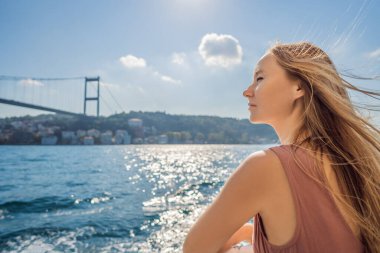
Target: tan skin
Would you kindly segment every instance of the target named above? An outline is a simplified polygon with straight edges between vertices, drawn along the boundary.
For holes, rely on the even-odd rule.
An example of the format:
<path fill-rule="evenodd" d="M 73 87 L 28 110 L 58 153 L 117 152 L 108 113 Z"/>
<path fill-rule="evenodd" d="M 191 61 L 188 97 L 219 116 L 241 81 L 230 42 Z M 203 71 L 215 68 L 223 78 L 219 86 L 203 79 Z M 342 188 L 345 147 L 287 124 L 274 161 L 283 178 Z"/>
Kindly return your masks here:
<path fill-rule="evenodd" d="M 303 96 L 304 92 L 298 80 L 290 81 L 285 74 L 285 72 L 276 61 L 273 55 L 269 53 L 264 55 L 257 64 L 256 71 L 262 69 L 265 71 L 254 77 L 257 81 L 251 85 L 244 91 L 243 95 L 248 98 L 249 103 L 257 104 L 257 107 L 250 108 L 251 115 L 250 120 L 253 123 L 265 123 L 271 125 L 276 132 L 282 144 L 289 144 L 293 133 L 291 130 L 300 127 L 296 122 L 301 123 L 300 117 L 304 109 L 299 98 Z M 327 176 L 330 185 L 335 192 L 340 192 L 338 187 L 337 180 L 331 166 L 331 161 L 323 154 L 323 168 Z M 338 206 L 354 234 L 359 237 L 359 230 L 357 225 L 350 221 L 341 204 L 336 202 Z M 306 143 L 305 147 L 310 148 Z M 302 139 L 307 135 L 303 135 Z M 290 236 L 283 236 L 285 238 Z"/>
<path fill-rule="evenodd" d="M 255 124 L 267 124 L 272 126 L 276 132 L 280 140 L 281 144 L 289 144 L 295 129 L 299 127 L 301 114 L 304 109 L 299 98 L 303 96 L 304 92 L 298 81 L 293 80 L 289 80 L 284 69 L 277 63 L 273 55 L 269 53 L 264 55 L 259 61 L 255 69 L 254 80 L 252 84 L 244 91 L 243 95 L 247 98 L 249 103 L 257 105 L 256 107 L 249 107 L 250 115 L 250 121 Z"/>
<path fill-rule="evenodd" d="M 284 70 L 278 64 L 275 60 L 273 55 L 269 54 L 265 54 L 258 62 L 254 72 L 254 78 L 253 82 L 242 94 L 248 99 L 250 115 L 250 121 L 255 124 L 262 123 L 271 125 L 275 130 L 282 144 L 287 144 L 293 133 L 288 129 L 295 129 L 299 120 L 302 109 L 300 102 L 295 100 L 303 95 L 303 91 L 297 82 L 291 82 L 287 77 Z M 252 238 L 253 230 L 253 225 L 245 224 L 227 241 L 220 252 L 232 252 L 237 250 L 232 249 L 228 251 L 233 245 L 242 241 L 253 242 L 247 239 Z M 250 104 L 256 105 L 253 108 Z"/>
<path fill-rule="evenodd" d="M 253 233 L 253 225 L 246 222 L 259 212 L 263 220 L 268 241 L 275 245 L 283 245 L 291 239 L 294 233 L 296 225 L 296 215 L 290 187 L 280 161 L 272 151 L 259 151 L 252 154 L 243 161 L 229 178 L 216 198 L 191 228 L 185 240 L 183 247 L 183 253 L 215 253 L 252 252 L 252 246 L 238 250 L 230 247 L 244 240 L 252 243 Z M 258 62 L 254 72 L 253 82 L 242 94 L 248 99 L 248 103 L 257 106 L 249 106 L 250 120 L 254 124 L 258 123 L 271 125 L 276 132 L 282 144 L 291 144 L 293 136 L 300 123 L 300 119 L 303 108 L 300 98 L 305 94 L 298 80 L 290 80 L 284 71 L 271 53 L 266 53 Z M 326 159 L 325 168 L 327 172 L 332 169 Z"/>

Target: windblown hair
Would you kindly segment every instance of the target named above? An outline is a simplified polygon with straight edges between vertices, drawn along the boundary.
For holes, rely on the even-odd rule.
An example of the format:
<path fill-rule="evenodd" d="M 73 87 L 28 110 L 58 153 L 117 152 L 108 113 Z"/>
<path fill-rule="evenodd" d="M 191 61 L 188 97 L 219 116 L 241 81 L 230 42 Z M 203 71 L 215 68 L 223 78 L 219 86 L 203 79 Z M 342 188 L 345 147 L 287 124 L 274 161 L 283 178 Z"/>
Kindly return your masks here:
<path fill-rule="evenodd" d="M 301 143 L 306 143 L 316 158 L 318 153 L 326 155 L 331 162 L 332 169 L 335 173 L 341 194 L 334 192 L 328 183 L 326 175 L 323 173 L 323 181 L 313 178 L 326 188 L 343 206 L 345 211 L 353 222 L 359 225 L 360 231 L 360 239 L 367 253 L 380 253 L 380 130 L 357 110 L 357 106 L 352 103 L 347 92 L 347 88 L 373 97 L 380 96 L 380 93 L 359 88 L 351 84 L 342 78 L 343 74 L 339 74 L 329 56 L 323 50 L 309 42 L 302 42 L 286 44 L 277 42 L 267 50 L 274 55 L 277 62 L 286 72 L 289 78 L 299 80 L 305 92 L 301 99 L 304 109 L 302 120 L 303 124 L 297 131 L 292 141 L 295 147 L 301 147 Z M 301 141 L 299 137 L 305 134 L 309 137 Z M 318 162 L 323 160 L 317 158 Z"/>

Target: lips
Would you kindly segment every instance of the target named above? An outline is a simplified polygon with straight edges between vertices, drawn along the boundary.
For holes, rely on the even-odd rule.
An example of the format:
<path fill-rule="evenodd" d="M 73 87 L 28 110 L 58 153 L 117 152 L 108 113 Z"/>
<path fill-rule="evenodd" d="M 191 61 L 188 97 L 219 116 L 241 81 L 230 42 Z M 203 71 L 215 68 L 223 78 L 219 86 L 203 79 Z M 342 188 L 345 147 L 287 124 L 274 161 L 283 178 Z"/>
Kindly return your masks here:
<path fill-rule="evenodd" d="M 253 110 L 253 108 L 256 108 L 256 105 L 254 104 L 248 103 L 248 107 L 249 105 L 248 110 Z"/>

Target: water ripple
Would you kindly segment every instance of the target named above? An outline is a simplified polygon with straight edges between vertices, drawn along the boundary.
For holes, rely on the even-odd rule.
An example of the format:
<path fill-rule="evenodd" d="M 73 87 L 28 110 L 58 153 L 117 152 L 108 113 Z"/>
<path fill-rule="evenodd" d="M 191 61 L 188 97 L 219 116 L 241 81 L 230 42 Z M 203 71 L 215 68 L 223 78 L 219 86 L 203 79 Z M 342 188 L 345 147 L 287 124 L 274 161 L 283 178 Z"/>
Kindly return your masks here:
<path fill-rule="evenodd" d="M 265 148 L 265 146 L 244 145 L 128 145 L 126 146 L 105 146 L 83 147 L 77 146 L 55 147 L 0 147 L 0 151 L 3 155 L 0 159 L 0 166 L 3 170 L 0 185 L 0 247 L 5 252 L 182 252 L 181 247 L 188 230 L 197 218 L 213 200 L 227 179 L 245 157 L 255 151 Z"/>

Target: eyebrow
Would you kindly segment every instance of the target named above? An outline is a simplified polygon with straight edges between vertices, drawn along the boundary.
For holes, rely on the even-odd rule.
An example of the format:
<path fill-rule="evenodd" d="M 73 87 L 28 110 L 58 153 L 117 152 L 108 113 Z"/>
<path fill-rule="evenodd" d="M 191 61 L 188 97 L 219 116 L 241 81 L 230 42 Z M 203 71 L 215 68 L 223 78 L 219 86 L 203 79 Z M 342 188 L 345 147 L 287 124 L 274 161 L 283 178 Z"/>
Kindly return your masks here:
<path fill-rule="evenodd" d="M 254 76 L 256 76 L 260 73 L 263 73 L 263 70 L 259 70 L 255 72 Z"/>

